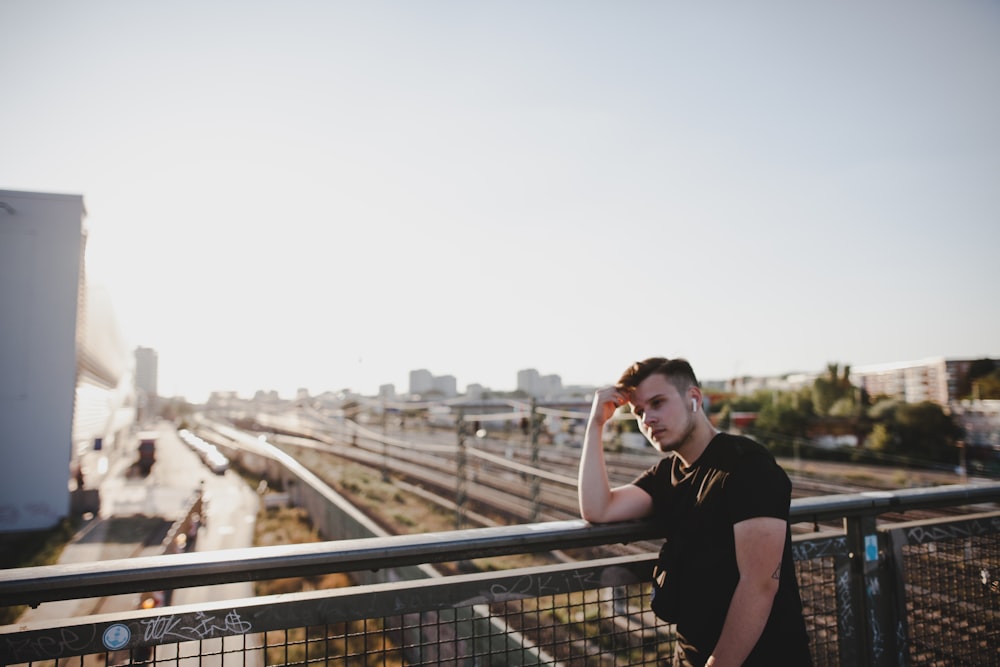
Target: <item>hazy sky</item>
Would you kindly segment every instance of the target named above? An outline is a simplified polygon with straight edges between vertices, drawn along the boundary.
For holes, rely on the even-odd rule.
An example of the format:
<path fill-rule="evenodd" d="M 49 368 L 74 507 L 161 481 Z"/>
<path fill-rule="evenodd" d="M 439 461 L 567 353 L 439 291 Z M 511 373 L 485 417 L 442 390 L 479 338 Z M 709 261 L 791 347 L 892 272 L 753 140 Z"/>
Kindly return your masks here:
<path fill-rule="evenodd" d="M 201 400 L 212 390 L 354 390 L 372 394 L 385 382 L 405 391 L 411 368 L 500 389 L 513 389 L 519 368 L 561 374 L 565 383 L 609 383 L 636 358 L 687 355 L 702 379 L 823 369 L 829 361 L 859 365 L 942 356 L 1000 356 L 1000 6 L 995 0 L 840 0 L 828 2 L 394 1 L 175 2 L 3 0 L 0 4 L 0 188 L 82 194 L 88 211 L 90 276 L 110 290 L 126 340 L 159 351 L 161 392 Z"/>

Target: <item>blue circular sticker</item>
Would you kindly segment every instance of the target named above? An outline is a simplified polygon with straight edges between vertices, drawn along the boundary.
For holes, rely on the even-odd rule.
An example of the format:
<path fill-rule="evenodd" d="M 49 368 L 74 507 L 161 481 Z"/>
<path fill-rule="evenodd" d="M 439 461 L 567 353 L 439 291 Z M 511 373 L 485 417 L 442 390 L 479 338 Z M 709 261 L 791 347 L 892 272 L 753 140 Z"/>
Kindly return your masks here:
<path fill-rule="evenodd" d="M 117 623 L 108 627 L 103 634 L 102 638 L 105 648 L 109 650 L 117 650 L 123 648 L 128 644 L 131 637 L 131 632 L 128 626 L 121 623 Z"/>

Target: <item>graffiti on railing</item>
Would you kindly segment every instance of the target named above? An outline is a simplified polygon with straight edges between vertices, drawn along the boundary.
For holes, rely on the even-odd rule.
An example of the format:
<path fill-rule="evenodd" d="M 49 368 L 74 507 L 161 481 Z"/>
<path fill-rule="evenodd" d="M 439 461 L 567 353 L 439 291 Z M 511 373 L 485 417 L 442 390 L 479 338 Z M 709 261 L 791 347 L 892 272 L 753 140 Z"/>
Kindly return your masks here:
<path fill-rule="evenodd" d="M 838 602 L 837 608 L 838 618 L 838 630 L 842 637 L 850 639 L 854 636 L 855 629 L 854 608 L 852 603 L 851 580 L 851 574 L 848 568 L 845 568 L 838 573 L 836 580 L 836 594 Z"/>
<path fill-rule="evenodd" d="M 910 527 L 905 530 L 906 539 L 908 544 L 913 545 L 946 540 L 991 535 L 1000 532 L 1000 516 L 992 516 L 947 524 L 929 525 L 919 525 Z"/>
<path fill-rule="evenodd" d="M 883 637 L 879 618 L 877 612 L 879 605 L 875 600 L 881 595 L 881 590 L 879 579 L 875 576 L 870 576 L 867 583 L 866 592 L 868 599 L 867 611 L 871 645 L 870 646 L 871 655 L 875 658 L 877 664 L 880 664 L 885 652 L 885 642 Z"/>
<path fill-rule="evenodd" d="M 799 541 L 792 544 L 793 558 L 796 561 L 807 561 L 827 557 L 831 557 L 848 553 L 846 537 L 842 536 L 836 537 L 825 537 L 820 539 Z"/>
<path fill-rule="evenodd" d="M 908 640 L 907 631 L 907 627 L 903 619 L 901 617 L 896 624 L 896 648 L 900 655 L 906 655 L 907 653 Z"/>
<path fill-rule="evenodd" d="M 193 621 L 187 616 L 166 615 L 142 620 L 144 641 L 162 643 L 166 640 L 188 641 L 193 640 L 200 640 L 213 637 L 249 633 L 252 629 L 252 624 L 242 619 L 236 610 L 231 610 L 222 619 L 200 612 L 195 613 Z"/>
<path fill-rule="evenodd" d="M 500 602 L 559 594 L 574 591 L 608 587 L 638 582 L 639 580 L 627 568 L 611 567 L 602 571 L 582 569 L 556 573 L 546 572 L 538 572 L 494 582 L 486 589 L 475 596 L 456 603 L 455 607 L 471 606 L 476 604 Z"/>
<path fill-rule="evenodd" d="M 489 595 L 492 601 L 500 601 L 552 595 L 569 590 L 581 590 L 601 586 L 601 577 L 597 572 L 575 571 L 555 575 L 544 573 L 526 575 L 515 579 L 509 583 L 505 582 L 494 583 L 489 589 Z"/>
<path fill-rule="evenodd" d="M 6 641 L 7 652 L 18 661 L 28 661 L 42 659 L 53 659 L 67 655 L 71 655 L 84 651 L 93 641 L 97 631 L 96 626 L 86 626 L 82 628 L 61 628 L 49 634 L 41 636 L 14 636 Z"/>
<path fill-rule="evenodd" d="M 29 634 L 11 635 L 6 639 L 3 654 L 18 662 L 28 662 L 93 652 L 100 644 L 105 650 L 114 651 L 123 649 L 132 643 L 134 635 L 140 637 L 143 644 L 162 643 L 173 641 L 197 641 L 209 638 L 250 633 L 254 625 L 243 618 L 236 609 L 217 616 L 199 611 L 193 614 L 165 615 L 141 619 L 136 623 L 93 624 L 59 628 Z"/>

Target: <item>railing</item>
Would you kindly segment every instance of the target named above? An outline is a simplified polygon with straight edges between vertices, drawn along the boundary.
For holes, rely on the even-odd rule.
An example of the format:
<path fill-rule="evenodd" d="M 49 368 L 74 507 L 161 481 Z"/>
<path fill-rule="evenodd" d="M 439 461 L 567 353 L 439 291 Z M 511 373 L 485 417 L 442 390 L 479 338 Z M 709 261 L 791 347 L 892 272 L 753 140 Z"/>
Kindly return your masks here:
<path fill-rule="evenodd" d="M 502 555 L 577 550 L 654 538 L 657 530 L 647 522 L 596 526 L 570 521 L 405 536 L 174 555 L 0 572 L 0 599 L 5 604 L 20 604 L 334 572 L 381 571 L 385 582 L 337 589 L 153 609 L 0 628 L 0 660 L 3 664 L 48 663 L 91 665 L 152 661 L 190 664 L 481 665 L 657 665 L 673 653 L 673 629 L 647 612 L 653 553 L 408 581 L 392 581 L 395 572 L 433 563 L 452 563 Z M 796 536 L 793 549 L 816 665 L 1000 665 L 1000 511 L 1000 483 L 820 497 L 793 501 L 792 522 L 799 524 L 843 519 L 844 529 Z M 960 507 L 975 513 L 904 523 L 876 523 L 886 513 Z"/>

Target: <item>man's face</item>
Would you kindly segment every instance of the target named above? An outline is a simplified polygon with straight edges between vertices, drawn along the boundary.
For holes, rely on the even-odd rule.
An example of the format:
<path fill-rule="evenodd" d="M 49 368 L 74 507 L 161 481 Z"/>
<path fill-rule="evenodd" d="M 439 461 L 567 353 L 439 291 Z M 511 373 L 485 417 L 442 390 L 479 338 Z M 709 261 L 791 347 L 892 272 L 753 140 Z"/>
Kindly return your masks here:
<path fill-rule="evenodd" d="M 637 418 L 642 432 L 651 443 L 660 451 L 664 453 L 675 451 L 684 444 L 694 428 L 693 416 L 690 409 L 690 398 L 679 393 L 676 387 L 661 374 L 652 374 L 640 383 L 635 389 L 631 396 L 632 409 Z"/>

